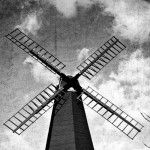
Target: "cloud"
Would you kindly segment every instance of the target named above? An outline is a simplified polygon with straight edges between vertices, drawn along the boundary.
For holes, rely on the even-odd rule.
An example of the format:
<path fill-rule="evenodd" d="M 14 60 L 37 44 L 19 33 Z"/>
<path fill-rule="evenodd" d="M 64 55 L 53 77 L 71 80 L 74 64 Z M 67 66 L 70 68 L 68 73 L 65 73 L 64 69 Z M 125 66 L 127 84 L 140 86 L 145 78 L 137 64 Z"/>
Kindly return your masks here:
<path fill-rule="evenodd" d="M 75 15 L 76 13 L 76 0 L 57 0 L 53 1 L 53 2 L 59 12 L 61 13 L 66 17 L 71 17 Z"/>
<path fill-rule="evenodd" d="M 142 43 L 149 41 L 150 30 L 149 25 L 150 27 L 150 3 L 146 1 L 140 0 L 81 0 L 47 0 L 50 4 L 55 6 L 60 13 L 64 16 L 68 18 L 74 17 L 77 13 L 77 7 L 79 6 L 83 8 L 88 8 L 92 6 L 94 4 L 99 5 L 99 7 L 103 7 L 104 9 L 104 14 L 109 16 L 113 16 L 114 17 L 112 27 L 113 32 L 118 35 L 126 39 L 128 39 L 132 42 L 137 42 L 141 44 Z"/>
<path fill-rule="evenodd" d="M 118 89 L 121 89 L 124 96 L 128 104 L 132 102 L 137 105 L 134 107 L 139 108 L 146 112 L 150 114 L 150 109 L 149 111 L 150 105 L 150 99 L 149 101 L 150 93 L 150 58 L 144 58 L 144 57 L 141 50 L 138 49 L 138 50 L 133 53 L 130 57 L 120 63 L 117 74 L 113 73 L 110 76 L 111 79 L 118 84 Z"/>
<path fill-rule="evenodd" d="M 11 131 L 6 130 L 4 133 L 7 138 L 7 140 L 3 142 L 0 143 L 0 149 L 3 150 L 34 150 L 30 144 L 29 146 L 29 144 L 24 138 L 22 135 L 19 136 L 15 134 L 10 132 Z"/>
<path fill-rule="evenodd" d="M 34 78 L 37 82 L 47 83 L 50 82 L 54 84 L 58 83 L 58 79 L 57 75 L 56 75 L 52 73 L 48 70 L 41 64 L 37 61 L 30 57 L 27 57 L 23 63 L 23 64 L 27 65 L 25 64 L 31 64 L 31 72 Z"/>
<path fill-rule="evenodd" d="M 83 50 L 78 50 L 80 49 L 77 50 L 78 58 L 77 57 L 78 61 L 81 61 L 85 59 L 89 56 L 89 52 L 90 50 L 86 48 L 81 49 Z"/>
<path fill-rule="evenodd" d="M 23 32 L 27 34 L 32 33 L 30 34 L 36 35 L 37 31 L 41 28 L 42 22 L 40 16 L 42 12 L 43 11 L 38 11 L 37 13 L 37 11 L 29 14 L 24 18 L 22 18 L 22 22 L 21 24 L 16 26 L 16 28 L 19 28 Z"/>
<path fill-rule="evenodd" d="M 81 0 L 83 1 L 79 0 L 47 0 L 50 4 L 54 5 L 61 14 L 65 17 L 69 18 L 74 17 L 77 13 L 77 6 L 81 6 L 85 8 L 90 7 L 93 3 L 93 1 L 89 0 Z"/>
<path fill-rule="evenodd" d="M 106 14 L 114 17 L 113 24 L 113 30 L 115 34 L 117 34 L 126 39 L 128 39 L 132 42 L 137 42 L 141 43 L 145 42 L 149 40 L 150 30 L 149 25 L 150 27 L 150 5 L 148 2 L 141 0 L 99 0 L 99 1 L 102 5 L 103 3 L 105 15 Z"/>

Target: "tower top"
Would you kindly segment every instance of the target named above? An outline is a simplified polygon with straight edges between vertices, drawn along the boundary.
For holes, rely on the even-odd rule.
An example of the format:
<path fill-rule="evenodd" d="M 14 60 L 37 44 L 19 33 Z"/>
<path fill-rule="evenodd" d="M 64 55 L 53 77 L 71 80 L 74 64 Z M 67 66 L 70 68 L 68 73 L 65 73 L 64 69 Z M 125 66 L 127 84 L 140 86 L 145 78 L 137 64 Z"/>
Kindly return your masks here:
<path fill-rule="evenodd" d="M 82 88 L 79 83 L 78 79 L 75 75 L 74 77 L 70 75 L 67 75 L 67 76 L 64 74 L 63 74 L 60 79 L 59 84 L 59 90 L 61 88 L 65 88 L 63 89 L 67 91 L 71 89 L 69 88 L 73 88 L 78 94 L 81 94 L 82 90 Z"/>

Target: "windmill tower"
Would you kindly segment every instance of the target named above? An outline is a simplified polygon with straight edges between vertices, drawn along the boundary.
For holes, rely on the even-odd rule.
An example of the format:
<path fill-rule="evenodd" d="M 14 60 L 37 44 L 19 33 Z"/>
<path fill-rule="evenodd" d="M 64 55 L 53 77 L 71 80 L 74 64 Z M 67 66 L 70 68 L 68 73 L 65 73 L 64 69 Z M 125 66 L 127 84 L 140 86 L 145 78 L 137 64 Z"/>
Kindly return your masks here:
<path fill-rule="evenodd" d="M 5 127 L 6 126 L 15 133 L 19 135 L 23 132 L 37 120 L 47 111 L 53 106 L 52 114 L 46 146 L 46 150 L 64 150 L 68 149 L 75 150 L 94 150 L 93 145 L 90 133 L 87 122 L 86 115 L 84 110 L 83 103 L 88 106 L 101 116 L 112 124 L 122 132 L 132 139 L 140 132 L 143 127 L 141 124 L 127 114 L 114 104 L 90 87 L 88 87 L 85 89 L 80 86 L 78 79 L 80 76 L 84 76 L 90 80 L 104 67 L 123 50 L 125 49 L 125 46 L 115 37 L 110 38 L 107 42 L 100 47 L 84 61 L 76 68 L 80 71 L 73 77 L 71 76 L 67 76 L 61 71 L 65 66 L 64 64 L 38 44 L 18 29 L 16 29 L 6 36 L 6 37 L 24 51 L 43 65 L 52 72 L 60 76 L 60 82 L 58 86 L 52 84 L 50 85 L 42 91 L 24 106 L 15 114 L 4 123 Z M 67 90 L 72 87 L 75 92 Z"/>

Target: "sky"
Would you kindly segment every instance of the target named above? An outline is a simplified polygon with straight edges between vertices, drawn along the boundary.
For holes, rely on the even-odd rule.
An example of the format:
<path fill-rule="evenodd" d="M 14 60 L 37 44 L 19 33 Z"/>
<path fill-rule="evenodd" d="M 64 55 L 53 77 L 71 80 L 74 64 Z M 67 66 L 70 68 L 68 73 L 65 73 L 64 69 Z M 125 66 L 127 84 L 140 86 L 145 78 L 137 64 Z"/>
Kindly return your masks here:
<path fill-rule="evenodd" d="M 51 109 L 33 125 L 19 136 L 13 133 L 3 126 L 3 123 L 42 90 L 51 83 L 58 84 L 58 77 L 54 75 L 30 57 L 4 37 L 7 34 L 16 28 L 21 30 L 58 58 L 62 62 L 67 66 L 63 71 L 64 73 L 74 75 L 77 71 L 76 67 L 109 38 L 114 35 L 118 38 L 128 47 L 110 63 L 96 76 L 90 81 L 80 77 L 80 82 L 83 87 L 90 86 L 95 88 L 98 92 L 125 111 L 131 116 L 144 125 L 143 131 L 133 140 L 131 140 L 89 108 L 85 107 L 90 130 L 95 150 L 103 149 L 104 150 L 147 150 L 150 145 L 150 123 L 140 114 L 143 113 L 147 119 L 150 114 L 150 28 L 150 0 L 2 0 L 0 3 L 0 87 L 0 100 L 1 104 L 0 109 L 0 150 L 33 150 L 37 149 L 42 150 L 45 148 L 47 134 L 50 120 Z M 54 49 L 55 27 L 55 22 L 57 27 L 57 51 Z"/>

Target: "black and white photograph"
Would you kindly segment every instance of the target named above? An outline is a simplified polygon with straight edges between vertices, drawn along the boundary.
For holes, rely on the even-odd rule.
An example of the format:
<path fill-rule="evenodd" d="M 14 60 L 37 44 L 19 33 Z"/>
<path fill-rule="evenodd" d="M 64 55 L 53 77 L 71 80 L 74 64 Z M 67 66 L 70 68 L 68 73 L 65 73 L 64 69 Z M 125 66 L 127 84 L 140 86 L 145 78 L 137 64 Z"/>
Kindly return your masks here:
<path fill-rule="evenodd" d="M 0 0 L 0 150 L 150 150 L 150 0 Z"/>

